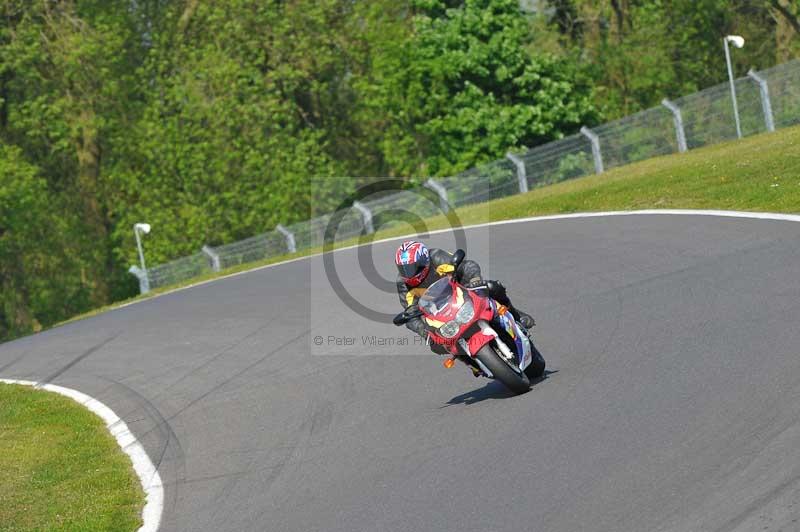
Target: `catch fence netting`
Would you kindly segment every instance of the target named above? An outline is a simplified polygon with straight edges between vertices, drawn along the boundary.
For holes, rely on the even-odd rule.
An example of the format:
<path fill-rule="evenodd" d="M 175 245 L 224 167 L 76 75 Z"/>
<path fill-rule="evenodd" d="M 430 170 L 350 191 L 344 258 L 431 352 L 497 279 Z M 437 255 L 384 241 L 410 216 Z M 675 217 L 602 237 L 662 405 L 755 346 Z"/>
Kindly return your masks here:
<path fill-rule="evenodd" d="M 769 95 L 776 128 L 788 127 L 800 123 L 800 59 L 792 62 L 781 64 L 758 73 L 766 79 L 769 89 Z"/>
<path fill-rule="evenodd" d="M 662 105 L 635 114 L 600 126 L 593 129 L 594 133 L 598 135 L 605 170 L 650 158 L 677 152 L 678 144 L 673 115 L 671 111 Z"/>
<path fill-rule="evenodd" d="M 365 231 L 364 220 L 359 211 L 355 207 L 328 215 L 321 216 L 286 226 L 287 230 L 294 235 L 297 250 L 301 250 L 322 247 L 327 239 L 329 243 L 357 237 Z"/>
<path fill-rule="evenodd" d="M 459 207 L 466 205 L 485 202 L 519 193 L 518 181 L 515 164 L 506 159 L 488 163 L 461 173 L 455 176 L 436 179 L 436 182 L 446 190 L 450 206 Z"/>
<path fill-rule="evenodd" d="M 527 182 L 529 189 L 552 184 L 593 173 L 594 167 L 591 144 L 588 138 L 582 134 L 577 134 L 531 149 L 520 157 L 524 163 Z"/>
<path fill-rule="evenodd" d="M 291 252 L 288 246 L 286 237 L 277 231 L 273 231 L 228 244 L 212 248 L 212 252 L 219 256 L 219 267 L 223 269 L 238 265 L 254 262 L 265 259 L 286 254 Z"/>
<path fill-rule="evenodd" d="M 213 271 L 207 256 L 201 252 L 174 260 L 154 267 L 148 268 L 147 272 L 149 280 L 149 285 L 151 289 L 177 284 L 186 280 L 194 278 Z"/>

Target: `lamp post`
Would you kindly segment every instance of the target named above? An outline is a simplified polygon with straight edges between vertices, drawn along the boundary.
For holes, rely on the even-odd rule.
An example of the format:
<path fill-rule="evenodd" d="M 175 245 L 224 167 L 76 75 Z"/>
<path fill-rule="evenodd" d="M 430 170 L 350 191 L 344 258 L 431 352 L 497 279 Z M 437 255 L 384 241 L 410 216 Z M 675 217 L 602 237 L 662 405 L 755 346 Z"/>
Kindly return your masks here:
<path fill-rule="evenodd" d="M 736 48 L 742 48 L 745 42 L 743 37 L 736 35 L 728 35 L 723 40 L 729 79 L 735 120 L 737 133 L 737 137 L 741 140 L 742 136 L 735 87 L 729 47 L 729 43 L 733 44 Z"/>
<path fill-rule="evenodd" d="M 133 227 L 137 245 L 141 268 L 134 266 L 130 267 L 129 272 L 137 277 L 139 281 L 140 293 L 144 294 L 150 291 L 148 273 L 146 269 L 144 256 L 141 241 L 140 233 L 148 234 L 152 227 L 146 223 L 136 223 Z"/>
<path fill-rule="evenodd" d="M 149 234 L 151 228 L 150 224 L 144 223 L 136 223 L 133 227 L 135 235 L 140 261 L 141 268 L 143 272 L 147 272 L 146 271 L 145 261 L 141 241 L 140 233 Z"/>

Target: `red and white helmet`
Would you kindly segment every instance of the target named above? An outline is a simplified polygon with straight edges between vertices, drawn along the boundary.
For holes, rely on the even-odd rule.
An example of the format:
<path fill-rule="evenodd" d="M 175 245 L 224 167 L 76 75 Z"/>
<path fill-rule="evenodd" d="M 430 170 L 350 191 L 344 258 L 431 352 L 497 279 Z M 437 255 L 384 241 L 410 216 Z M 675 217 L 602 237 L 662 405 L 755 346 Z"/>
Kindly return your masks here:
<path fill-rule="evenodd" d="M 395 260 L 400 276 L 407 285 L 415 287 L 422 283 L 427 276 L 430 268 L 430 260 L 428 248 L 421 242 L 411 240 L 405 242 L 397 249 L 396 253 Z"/>

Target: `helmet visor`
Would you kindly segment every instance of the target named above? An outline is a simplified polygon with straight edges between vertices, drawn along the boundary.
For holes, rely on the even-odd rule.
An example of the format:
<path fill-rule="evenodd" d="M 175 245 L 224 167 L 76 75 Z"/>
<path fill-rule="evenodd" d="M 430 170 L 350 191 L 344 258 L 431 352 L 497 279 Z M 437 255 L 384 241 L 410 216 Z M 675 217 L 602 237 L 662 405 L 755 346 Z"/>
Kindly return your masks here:
<path fill-rule="evenodd" d="M 402 278 L 408 279 L 413 277 L 420 273 L 425 269 L 426 265 L 421 263 L 415 263 L 417 264 L 397 265 L 399 272 Z"/>

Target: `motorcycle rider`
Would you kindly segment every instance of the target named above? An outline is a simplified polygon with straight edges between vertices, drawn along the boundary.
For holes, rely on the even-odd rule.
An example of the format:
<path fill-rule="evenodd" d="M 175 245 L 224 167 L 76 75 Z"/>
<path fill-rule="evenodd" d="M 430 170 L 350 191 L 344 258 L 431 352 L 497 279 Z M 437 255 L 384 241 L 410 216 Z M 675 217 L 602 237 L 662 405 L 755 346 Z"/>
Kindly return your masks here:
<path fill-rule="evenodd" d="M 401 304 L 407 309 L 417 304 L 418 300 L 429 286 L 443 277 L 454 272 L 451 254 L 441 249 L 435 248 L 428 249 L 423 242 L 410 240 L 402 243 L 396 251 L 395 260 L 398 269 L 397 288 Z M 477 262 L 470 260 L 463 260 L 459 266 L 458 277 L 462 284 L 468 288 L 484 286 L 487 295 L 502 305 L 506 306 L 516 321 L 527 330 L 535 325 L 533 318 L 528 314 L 519 310 L 513 306 L 504 286 L 498 281 L 484 281 L 481 276 L 481 269 Z M 423 338 L 427 338 L 427 328 L 421 317 L 417 317 L 407 322 L 407 328 L 417 333 Z M 431 349 L 440 354 L 444 354 L 441 346 L 431 343 Z"/>

